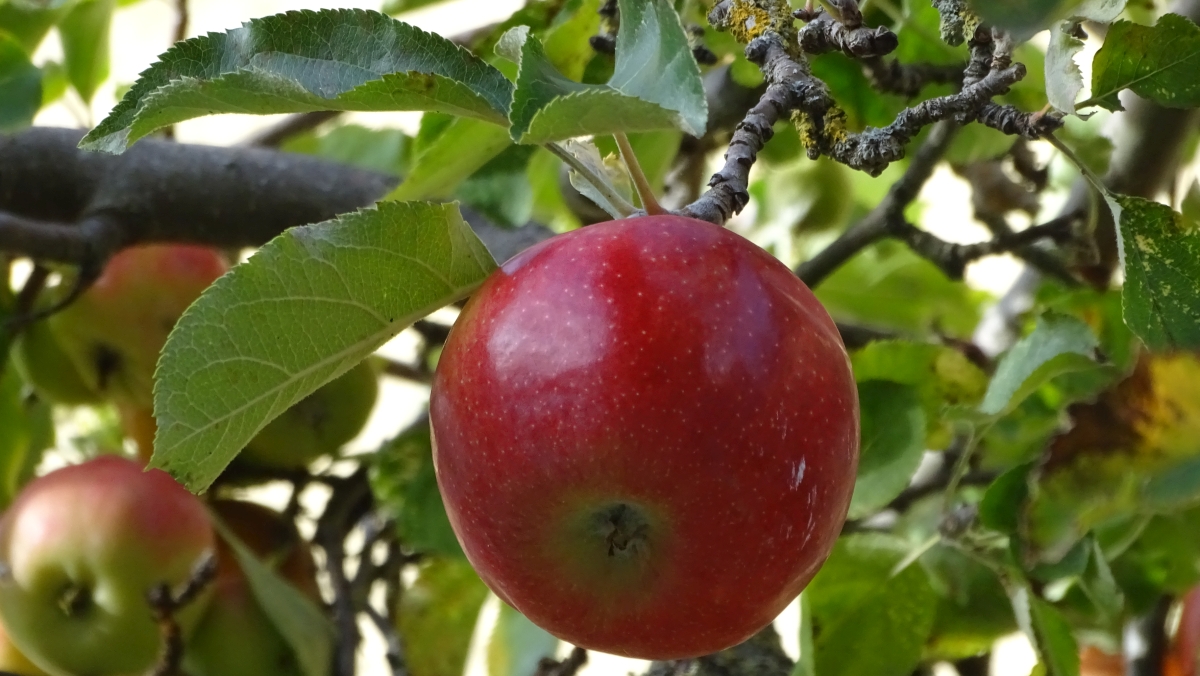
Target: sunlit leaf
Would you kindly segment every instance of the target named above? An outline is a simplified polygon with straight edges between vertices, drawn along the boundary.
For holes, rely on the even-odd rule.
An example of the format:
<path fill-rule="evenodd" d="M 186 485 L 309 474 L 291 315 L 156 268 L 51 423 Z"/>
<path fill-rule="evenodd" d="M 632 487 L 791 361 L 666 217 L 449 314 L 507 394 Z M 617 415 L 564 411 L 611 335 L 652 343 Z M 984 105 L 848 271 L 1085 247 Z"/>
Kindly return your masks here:
<path fill-rule="evenodd" d="M 85 102 L 90 102 L 99 86 L 109 75 L 110 48 L 109 39 L 113 14 L 116 8 L 116 0 L 85 0 L 75 5 L 57 26 L 62 40 L 65 68 L 70 81 Z"/>
<path fill-rule="evenodd" d="M 1001 361 L 980 407 L 986 415 L 997 416 L 1011 410 L 1041 385 L 1062 374 L 1096 367 L 1096 349 L 1099 343 L 1087 325 L 1073 317 L 1050 314 L 1039 318 L 1035 331 L 1015 345 Z"/>
<path fill-rule="evenodd" d="M 1154 27 L 1144 26 L 1127 21 L 1118 21 L 1110 27 L 1105 38 L 1105 45 L 1096 54 L 1092 68 L 1092 98 L 1079 105 L 1098 105 L 1113 111 L 1124 109 L 1117 95 L 1124 88 L 1164 106 L 1184 108 L 1200 105 L 1200 28 L 1190 20 L 1177 14 L 1169 13 L 1163 15 Z"/>
<path fill-rule="evenodd" d="M 814 635 L 815 673 L 824 676 L 908 676 L 920 661 L 922 648 L 932 629 L 936 597 L 925 571 L 919 566 L 910 566 L 893 576 L 893 568 L 909 553 L 904 541 L 887 535 L 859 534 L 840 538 L 831 555 L 805 592 L 809 597 L 816 630 Z M 868 645 L 887 645 L 887 650 L 863 650 Z"/>
<path fill-rule="evenodd" d="M 203 491 L 264 425 L 325 383 L 343 374 L 418 318 L 469 294 L 496 265 L 452 204 L 386 203 L 320 224 L 290 229 L 210 287 L 180 320 L 164 348 L 156 376 L 155 413 L 159 426 L 153 465 L 168 470 L 192 490 Z"/>
<path fill-rule="evenodd" d="M 1076 404 L 1068 409 L 1074 424 L 1070 430 L 1054 440 L 1034 476 L 1030 503 L 1024 517 L 1023 532 L 1027 534 L 1031 557 L 1044 561 L 1058 561 L 1090 528 L 1132 515 L 1174 511 L 1200 503 L 1200 475 L 1195 470 L 1200 454 L 1200 362 L 1190 353 L 1146 356 L 1130 376 L 1093 403 Z"/>
<path fill-rule="evenodd" d="M 223 112 L 264 114 L 324 110 L 389 111 L 416 110 L 438 111 L 476 118 L 505 126 L 513 85 L 496 69 L 450 41 L 373 11 L 347 10 L 298 11 L 252 20 L 226 33 L 214 33 L 177 43 L 143 74 L 118 105 L 80 144 L 87 149 L 116 153 L 157 128 L 199 116 Z"/>
<path fill-rule="evenodd" d="M 411 676 L 462 676 L 474 628 L 488 590 L 470 565 L 463 559 L 436 558 L 421 564 L 414 582 L 404 590 L 397 613 L 397 628 L 404 641 L 406 663 Z"/>
<path fill-rule="evenodd" d="M 589 135 L 676 128 L 700 136 L 706 124 L 707 108 L 698 71 L 677 15 L 665 0 L 621 0 L 621 26 L 617 39 L 617 61 L 613 76 L 606 85 L 586 85 L 567 78 L 551 62 L 541 41 L 526 27 L 512 28 L 499 43 L 496 50 L 520 65 L 510 116 L 512 140 L 522 143 L 542 143 Z"/>
<path fill-rule="evenodd" d="M 523 615 L 492 595 L 491 602 L 499 605 L 499 613 L 486 645 L 487 676 L 524 676 L 535 673 L 541 659 L 554 656 L 561 641 L 534 624 Z"/>
<path fill-rule="evenodd" d="M 1153 350 L 1200 349 L 1200 288 L 1196 285 L 1200 277 L 1200 229 L 1166 206 L 1144 199 L 1120 195 L 1112 195 L 1107 199 L 1119 226 L 1119 234 L 1126 279 L 1123 289 L 1125 319 L 1130 328 Z"/>
<path fill-rule="evenodd" d="M 861 415 L 861 449 L 858 473 L 848 518 L 860 518 L 870 515 L 886 505 L 906 488 L 920 463 L 925 449 L 925 416 L 917 388 L 882 380 L 872 380 L 858 384 Z"/>

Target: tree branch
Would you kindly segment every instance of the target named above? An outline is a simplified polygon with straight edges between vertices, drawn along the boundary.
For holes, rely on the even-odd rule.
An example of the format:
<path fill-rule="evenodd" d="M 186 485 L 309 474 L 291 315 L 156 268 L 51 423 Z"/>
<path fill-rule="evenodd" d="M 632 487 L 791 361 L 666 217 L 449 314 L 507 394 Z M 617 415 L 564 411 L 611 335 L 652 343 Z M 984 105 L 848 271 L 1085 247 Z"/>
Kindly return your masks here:
<path fill-rule="evenodd" d="M 159 242 L 191 243 L 227 248 L 260 246 L 290 227 L 318 222 L 373 204 L 399 183 L 396 177 L 306 156 L 259 148 L 201 146 L 146 139 L 121 155 L 103 155 L 78 150 L 82 130 L 36 127 L 11 135 L 0 135 L 0 251 L 28 258 L 78 264 L 100 264 L 116 250 L 137 244 Z M 553 234 L 545 228 L 534 224 L 513 230 L 498 228 L 471 210 L 463 208 L 463 216 L 500 261 Z"/>
<path fill-rule="evenodd" d="M 815 287 L 836 269 L 864 248 L 885 237 L 892 226 L 902 221 L 904 211 L 915 199 L 932 174 L 935 167 L 949 147 L 958 129 L 958 125 L 948 122 L 943 122 L 934 126 L 926 140 L 917 151 L 904 175 L 892 185 L 884 199 L 866 216 L 816 256 L 798 267 L 795 272 L 808 286 Z"/>
<path fill-rule="evenodd" d="M 804 57 L 792 54 L 785 36 L 770 28 L 757 32 L 746 47 L 746 58 L 760 66 L 768 86 L 764 95 L 736 129 L 723 166 L 709 181 L 710 190 L 681 212 L 685 215 L 722 225 L 749 202 L 748 185 L 750 171 L 760 151 L 773 134 L 773 124 L 789 113 L 812 160 L 824 155 L 876 177 L 893 162 L 904 158 L 907 144 L 926 126 L 949 119 L 961 124 L 977 120 L 1007 133 L 1033 139 L 1059 128 L 1063 122 L 1056 116 L 1023 113 L 1012 107 L 991 102 L 1025 76 L 1025 66 L 1011 62 L 1011 42 L 1005 34 L 979 29 L 972 41 L 972 58 L 965 71 L 962 90 L 955 94 L 929 99 L 901 112 L 889 126 L 852 133 L 847 130 L 846 113 L 837 104 L 823 82 L 813 76 Z M 833 48 L 836 41 L 847 49 L 846 37 L 834 38 L 834 26 L 854 26 L 823 19 L 809 24 L 817 26 L 810 41 L 818 48 Z M 746 34 L 746 29 L 731 22 L 737 0 L 721 0 L 708 15 L 715 27 Z M 886 46 L 862 47 L 866 42 L 856 42 L 867 56 L 879 56 L 872 51 Z M 851 0 L 839 0 L 843 14 L 858 6 Z M 776 18 L 761 10 L 774 25 Z"/>
<path fill-rule="evenodd" d="M 950 279 L 961 280 L 967 264 L 984 257 L 1018 250 L 1047 238 L 1061 244 L 1071 239 L 1080 216 L 1072 214 L 1054 219 L 1041 225 L 1034 226 L 1022 231 L 1003 234 L 989 241 L 972 244 L 957 244 L 947 242 L 905 221 L 897 223 L 889 234 L 905 242 L 915 252 L 936 264 Z"/>

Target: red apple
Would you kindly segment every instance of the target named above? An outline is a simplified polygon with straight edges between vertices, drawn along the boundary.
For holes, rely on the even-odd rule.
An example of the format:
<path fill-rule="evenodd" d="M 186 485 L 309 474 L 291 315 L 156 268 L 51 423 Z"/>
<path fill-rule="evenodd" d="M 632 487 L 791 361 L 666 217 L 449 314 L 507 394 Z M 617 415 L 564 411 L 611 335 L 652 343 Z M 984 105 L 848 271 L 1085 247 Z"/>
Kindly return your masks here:
<path fill-rule="evenodd" d="M 50 318 L 51 327 L 59 338 L 63 349 L 75 364 L 88 386 L 103 395 L 147 409 L 152 407 L 153 377 L 159 354 L 177 320 L 205 289 L 229 268 L 220 251 L 207 247 L 184 245 L 148 245 L 123 250 L 111 259 L 100 277 L 90 289 L 66 309 Z"/>
<path fill-rule="evenodd" d="M 297 661 L 293 650 L 260 606 L 231 548 L 221 541 L 218 545 L 218 572 L 213 584 L 211 601 L 185 648 L 184 671 L 191 676 L 302 676 L 304 672 Z M 320 602 L 315 566 L 310 549 L 300 536 L 294 525 L 277 512 L 253 503 L 223 500 L 212 503 L 212 508 L 237 537 L 268 564 L 274 565 L 281 576 L 315 601 Z"/>
<path fill-rule="evenodd" d="M 594 225 L 553 238 L 513 258 L 487 280 L 466 306 L 441 355 L 430 400 L 436 471 L 448 514 L 466 554 L 484 580 L 500 597 L 551 633 L 578 646 L 640 658 L 677 659 L 709 653 L 737 644 L 766 625 L 805 587 L 827 556 L 844 521 L 855 480 L 859 441 L 857 394 L 849 362 L 835 326 L 811 292 L 781 263 L 739 235 L 710 224 L 675 216 L 652 216 Z"/>
<path fill-rule="evenodd" d="M 147 591 L 164 582 L 176 587 L 187 581 L 194 567 L 214 546 L 213 530 L 205 505 L 162 470 L 144 471 L 139 463 L 116 456 L 107 456 L 55 471 L 28 484 L 0 522 L 0 614 L 15 644 L 39 667 L 57 676 L 85 674 L 95 676 L 143 673 L 155 664 L 161 648 L 160 633 L 148 606 Z M 197 601 L 177 617 L 185 629 L 192 627 L 204 604 Z"/>

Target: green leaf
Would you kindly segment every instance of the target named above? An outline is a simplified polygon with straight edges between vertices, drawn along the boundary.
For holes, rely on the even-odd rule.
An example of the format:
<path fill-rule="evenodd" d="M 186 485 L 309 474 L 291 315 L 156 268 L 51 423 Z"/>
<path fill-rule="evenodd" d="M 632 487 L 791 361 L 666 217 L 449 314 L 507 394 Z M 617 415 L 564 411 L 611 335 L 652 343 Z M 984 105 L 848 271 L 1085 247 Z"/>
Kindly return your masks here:
<path fill-rule="evenodd" d="M 874 513 L 886 505 L 906 488 L 920 463 L 925 449 L 925 416 L 918 390 L 914 387 L 881 380 L 872 380 L 858 385 L 861 414 L 861 451 L 857 477 L 848 518 L 857 519 Z"/>
<path fill-rule="evenodd" d="M 492 603 L 499 603 L 499 614 L 487 643 L 486 656 L 489 676 L 526 676 L 535 672 L 541 659 L 554 657 L 559 645 L 559 640 L 535 625 L 523 615 L 492 595 Z"/>
<path fill-rule="evenodd" d="M 960 352 L 950 347 L 932 344 L 897 341 L 876 341 L 851 355 L 856 381 L 862 383 L 872 380 L 885 380 L 915 387 L 919 393 L 927 435 L 925 442 L 926 448 L 940 448 L 949 443 L 952 437 L 952 429 L 944 414 L 947 407 L 974 406 L 981 400 L 988 384 L 987 375 Z"/>
<path fill-rule="evenodd" d="M 1033 463 L 1027 463 L 1008 470 L 994 481 L 988 488 L 979 504 L 979 515 L 980 523 L 989 528 L 1011 535 L 1017 534 L 1020 523 L 1020 513 L 1029 495 L 1028 476 L 1033 467 Z"/>
<path fill-rule="evenodd" d="M 404 642 L 406 663 L 411 676 L 462 676 L 467 659 L 473 632 L 480 610 L 488 594 L 487 588 L 466 560 L 436 558 L 422 563 L 414 582 L 404 590 L 397 613 L 397 628 Z"/>
<path fill-rule="evenodd" d="M 467 118 L 455 118 L 434 140 L 419 148 L 420 152 L 405 180 L 385 198 L 399 201 L 449 197 L 460 184 L 511 145 L 507 130 L 489 123 Z"/>
<path fill-rule="evenodd" d="M 1182 108 L 1200 106 L 1200 27 L 1183 16 L 1168 13 L 1163 15 L 1153 28 L 1119 20 L 1109 28 L 1104 44 L 1093 60 L 1092 97 L 1079 106 L 1098 105 L 1112 111 L 1123 110 L 1117 94 L 1124 88 L 1164 106 Z"/>
<path fill-rule="evenodd" d="M 707 107 L 699 73 L 677 15 L 665 0 L 621 0 L 621 25 L 617 39 L 617 61 L 613 76 L 606 85 L 585 85 L 565 77 L 550 60 L 542 43 L 525 27 L 512 28 L 501 40 L 496 50 L 520 64 L 510 117 L 512 140 L 526 144 L 539 144 L 581 136 L 675 128 L 700 136 L 707 122 Z"/>
<path fill-rule="evenodd" d="M 456 197 L 489 218 L 499 226 L 517 227 L 529 222 L 533 206 L 533 192 L 527 174 L 529 161 L 535 150 L 535 146 L 514 146 L 509 147 L 478 170 L 457 189 Z"/>
<path fill-rule="evenodd" d="M 0 132 L 18 130 L 31 124 L 42 103 L 42 75 L 40 70 L 30 62 L 29 58 L 18 42 L 0 31 Z"/>
<path fill-rule="evenodd" d="M 28 399 L 22 396 L 23 382 L 10 360 L 0 373 L 0 510 L 7 508 L 25 484 L 33 478 L 35 469 L 42 459 L 44 450 L 53 444 L 53 423 L 49 404 L 39 399 Z"/>
<path fill-rule="evenodd" d="M 372 11 L 348 10 L 296 11 L 253 20 L 229 32 L 198 37 L 176 44 L 145 72 L 111 113 L 81 141 L 82 148 L 117 153 L 157 128 L 199 116 L 224 112 L 268 114 L 325 110 L 382 111 L 426 110 L 477 118 L 504 126 L 513 85 L 497 69 L 450 41 Z"/>
<path fill-rule="evenodd" d="M 332 623 L 315 603 L 265 564 L 218 518 L 213 517 L 214 527 L 234 552 L 239 566 L 243 572 L 256 601 L 293 650 L 306 676 L 327 676 L 332 663 L 335 633 Z"/>
<path fill-rule="evenodd" d="M 631 204 L 633 189 L 625 166 L 619 155 L 611 154 L 602 158 L 600 152 L 595 144 L 589 141 L 568 140 L 561 145 L 563 149 L 591 171 L 601 182 L 607 184 L 609 194 L 619 196 L 625 200 L 625 205 L 620 204 L 620 199 L 611 199 L 587 178 L 572 167 L 569 171 L 569 180 L 574 189 L 616 220 L 626 217 Z"/>
<path fill-rule="evenodd" d="M 1009 412 L 1042 385 L 1063 374 L 1094 368 L 1098 342 L 1088 326 L 1079 320 L 1066 315 L 1047 314 L 1039 318 L 1034 332 L 1017 343 L 1001 361 L 979 408 L 984 414 L 997 417 Z"/>
<path fill-rule="evenodd" d="M 455 205 L 418 203 L 384 203 L 316 225 L 293 228 L 268 243 L 249 260 L 219 280 L 182 317 L 167 342 L 159 362 L 155 392 L 155 415 L 159 426 L 152 466 L 166 469 L 192 490 L 203 491 L 259 430 L 293 404 L 345 372 L 415 320 L 472 292 L 496 266 L 490 255 L 462 219 Z"/>
<path fill-rule="evenodd" d="M 393 15 L 417 9 L 442 2 L 446 0 L 387 0 L 384 4 L 382 12 Z"/>
<path fill-rule="evenodd" d="M 970 5 L 984 22 L 1011 31 L 1021 42 L 1039 31 L 1049 27 L 1052 21 L 1070 16 L 1075 8 L 1081 4 L 1083 0 L 1006 0 L 1002 3 L 991 0 L 971 0 Z"/>
<path fill-rule="evenodd" d="M 432 455 L 432 444 L 427 420 L 423 418 L 414 427 L 386 443 L 372 458 L 370 477 L 373 492 L 382 510 L 394 519 L 402 542 L 407 546 L 419 552 L 461 557 L 463 553 L 450 523 L 437 485 Z"/>
<path fill-rule="evenodd" d="M 112 19 L 116 6 L 116 0 L 85 0 L 75 6 L 57 25 L 63 44 L 64 62 L 69 80 L 85 102 L 90 102 L 97 88 L 109 76 L 109 42 Z"/>
<path fill-rule="evenodd" d="M 1079 649 L 1072 632 L 1070 624 L 1066 620 L 1054 607 L 1036 596 L 1025 586 L 1019 586 L 1011 593 L 1012 603 L 1020 625 L 1031 640 L 1039 657 L 1039 664 L 1048 676 L 1078 676 L 1080 672 Z"/>
<path fill-rule="evenodd" d="M 399 130 L 389 129 L 374 129 L 352 124 L 345 124 L 320 134 L 312 133 L 299 134 L 288 138 L 280 148 L 285 151 L 309 154 L 366 169 L 399 176 L 407 172 L 413 140 Z"/>
<path fill-rule="evenodd" d="M 1051 104 L 1061 111 L 1074 113 L 1078 96 L 1083 88 L 1083 74 L 1073 58 L 1084 48 L 1084 42 L 1074 35 L 1079 31 L 1081 22 L 1086 20 L 1101 23 L 1108 23 L 1116 19 L 1124 8 L 1127 0 L 1085 0 L 1074 12 L 1070 19 L 1057 22 L 1052 26 L 1050 43 L 1045 60 L 1046 91 Z"/>
<path fill-rule="evenodd" d="M 903 243 L 885 241 L 863 251 L 824 281 L 815 291 L 818 298 L 836 319 L 912 332 L 937 333 L 969 337 L 979 320 L 982 303 L 988 295 L 969 289 L 966 285 L 950 281 L 935 265 L 911 252 Z M 911 302 L 918 297 L 921 302 Z"/>
<path fill-rule="evenodd" d="M 1151 350 L 1200 349 L 1200 292 L 1196 284 L 1200 277 L 1200 229 L 1166 206 L 1145 199 L 1116 194 L 1106 197 L 1119 227 L 1121 251 L 1126 277 L 1123 294 L 1125 320 L 1130 329 L 1142 339 Z"/>
<path fill-rule="evenodd" d="M 0 32 L 6 32 L 15 38 L 26 53 L 32 56 L 50 30 L 70 9 L 73 0 L 65 3 L 52 3 L 44 7 L 27 3 L 10 2 L 6 4 L 0 2 Z"/>
<path fill-rule="evenodd" d="M 904 540 L 881 534 L 856 534 L 839 539 L 831 555 L 804 593 L 810 599 L 816 632 L 814 636 L 815 672 L 821 676 L 908 676 L 920 661 L 923 646 L 932 628 L 937 597 L 924 570 L 919 566 L 909 566 L 894 576 L 892 570 L 909 552 Z M 887 650 L 870 650 L 863 646 L 885 646 Z"/>

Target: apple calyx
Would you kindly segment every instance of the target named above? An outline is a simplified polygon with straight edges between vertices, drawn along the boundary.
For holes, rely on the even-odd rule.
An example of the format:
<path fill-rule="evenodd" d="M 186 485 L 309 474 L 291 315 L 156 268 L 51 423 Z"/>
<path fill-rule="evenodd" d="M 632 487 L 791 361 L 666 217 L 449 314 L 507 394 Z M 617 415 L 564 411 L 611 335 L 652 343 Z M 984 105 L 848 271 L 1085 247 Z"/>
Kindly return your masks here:
<path fill-rule="evenodd" d="M 636 558 L 646 547 L 649 541 L 650 525 L 638 509 L 624 503 L 619 503 L 610 507 L 602 509 L 596 514 L 597 526 L 595 532 L 602 536 L 609 557 Z"/>
<path fill-rule="evenodd" d="M 58 600 L 58 606 L 66 617 L 71 618 L 81 617 L 94 607 L 92 590 L 89 586 L 71 582 L 64 588 Z"/>

